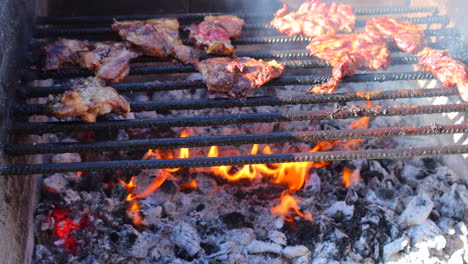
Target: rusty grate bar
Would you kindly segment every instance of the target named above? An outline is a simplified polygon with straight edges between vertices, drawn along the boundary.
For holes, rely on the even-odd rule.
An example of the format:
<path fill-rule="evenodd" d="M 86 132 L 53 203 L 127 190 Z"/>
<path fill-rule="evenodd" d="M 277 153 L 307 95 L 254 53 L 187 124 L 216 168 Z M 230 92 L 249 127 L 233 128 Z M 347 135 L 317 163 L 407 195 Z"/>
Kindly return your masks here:
<path fill-rule="evenodd" d="M 36 21 L 37 24 L 56 24 L 60 25 L 69 24 L 111 24 L 114 18 L 118 20 L 144 20 L 154 18 L 171 17 L 175 17 L 181 20 L 187 21 L 192 20 L 200 20 L 209 15 L 222 15 L 231 14 L 246 19 L 258 17 L 265 17 L 269 18 L 273 15 L 271 13 L 263 14 L 228 13 L 191 13 L 187 14 L 158 14 L 138 15 L 116 16 L 79 16 L 57 17 L 48 16 L 46 17 L 38 17 Z M 355 8 L 354 10 L 356 15 L 373 15 L 396 14 L 419 13 L 437 13 L 438 11 L 437 7 L 428 6 L 424 7 L 393 7 L 371 8 Z"/>
<path fill-rule="evenodd" d="M 107 37 L 110 35 L 115 35 L 115 34 L 108 25 L 107 27 L 81 28 L 38 28 L 34 31 L 33 36 L 35 38 L 44 38 L 63 37 L 86 36 L 100 36 Z M 423 17 L 400 17 L 396 19 L 403 21 L 410 21 L 417 24 L 421 24 L 436 23 L 445 24 L 449 23 L 448 17 L 444 16 L 427 16 Z M 271 29 L 271 27 L 265 24 L 258 23 L 256 24 L 247 24 L 244 30 L 260 30 Z M 365 26 L 365 20 L 356 20 L 356 27 L 361 27 Z"/>
<path fill-rule="evenodd" d="M 383 116 L 410 115 L 429 114 L 468 111 L 468 103 L 461 103 L 459 104 L 431 105 L 403 106 L 388 107 L 376 106 L 369 108 L 365 108 L 356 106 L 350 107 L 341 107 L 330 110 L 307 112 L 271 113 L 237 114 L 222 115 L 196 116 L 172 117 L 148 119 L 121 120 L 117 121 L 103 121 L 95 123 L 67 122 L 39 122 L 35 123 L 19 122 L 14 123 L 9 130 L 10 134 L 37 134 L 61 132 L 80 131 L 93 131 L 101 129 L 107 130 L 110 129 L 146 128 L 157 127 L 163 128 L 178 127 L 193 127 L 240 124 L 257 123 L 285 122 L 292 121 L 320 120 L 346 119 L 367 116 Z"/>
<path fill-rule="evenodd" d="M 260 164 L 269 164 L 291 162 L 322 161 L 352 160 L 365 159 L 390 159 L 411 157 L 418 156 L 433 156 L 459 154 L 468 153 L 468 145 L 448 145 L 450 146 L 419 147 L 400 149 L 381 149 L 346 151 L 312 152 L 302 153 L 294 153 L 263 155 L 241 156 L 234 156 L 211 158 L 196 158 L 182 159 L 160 160 L 129 160 L 90 162 L 71 163 L 49 164 L 17 165 L 7 166 L 0 166 L 0 175 L 16 175 L 39 174 L 47 173 L 89 171 L 97 171 L 125 169 L 126 170 L 139 169 L 185 168 L 208 167 L 231 165 Z"/>
<path fill-rule="evenodd" d="M 335 140 L 343 140 L 363 138 L 369 138 L 399 136 L 438 135 L 443 134 L 468 133 L 468 124 L 454 125 L 439 125 L 435 124 L 430 126 L 412 127 L 402 127 L 336 130 L 305 132 L 281 132 L 275 133 L 210 136 L 204 136 L 180 138 L 147 139 L 137 140 L 113 141 L 105 141 L 93 143 L 60 143 L 38 144 L 7 144 L 4 149 L 6 153 L 14 155 L 24 155 L 53 153 L 98 152 L 104 151 L 160 149 L 168 149 L 202 147 L 250 144 L 259 144 L 311 142 Z"/>
<path fill-rule="evenodd" d="M 125 83 L 115 84 L 111 86 L 117 90 L 117 91 L 122 93 L 139 92 L 179 90 L 190 89 L 206 89 L 206 87 L 201 80 L 197 81 L 177 81 L 155 82 Z M 413 80 L 435 79 L 431 72 L 417 71 L 414 72 L 402 72 L 380 73 L 367 73 L 359 74 L 349 77 L 345 77 L 342 81 L 343 83 L 350 82 L 377 82 L 390 81 Z M 299 85 L 309 85 L 322 83 L 327 81 L 332 75 L 310 75 L 306 76 L 280 77 L 269 82 L 263 87 L 270 86 Z M 18 95 L 24 97 L 42 97 L 54 94 L 62 93 L 71 88 L 68 84 L 63 86 L 33 87 L 20 87 L 16 90 Z"/>
<path fill-rule="evenodd" d="M 307 94 L 294 96 L 270 97 L 250 97 L 244 100 L 219 98 L 215 99 L 197 99 L 187 100 L 165 101 L 130 102 L 132 112 L 151 111 L 163 111 L 188 109 L 195 110 L 199 109 L 216 108 L 250 107 L 265 106 L 275 106 L 299 104 L 315 104 L 320 103 L 343 102 L 370 100 L 381 100 L 405 98 L 414 98 L 429 97 L 457 95 L 458 91 L 454 88 L 435 88 L 431 89 L 395 90 L 382 91 L 356 92 L 325 94 Z M 45 114 L 45 110 L 46 106 L 41 104 L 18 104 L 13 107 L 13 115 L 22 115 Z"/>
<path fill-rule="evenodd" d="M 48 71 L 46 72 L 34 70 L 26 70 L 22 78 L 25 80 L 48 79 L 60 79 L 93 76 L 93 72 L 85 69 L 75 68 L 70 68 L 53 71 Z M 130 75 L 162 74 L 181 73 L 192 73 L 197 71 L 193 66 L 177 64 L 175 65 L 147 66 L 135 66 L 130 68 Z M 317 59 L 305 60 L 287 61 L 283 62 L 288 69 L 307 68 L 317 68 L 328 67 L 329 63 L 323 60 L 315 58 Z M 419 61 L 417 57 L 409 55 L 399 55 L 391 57 L 392 65 L 416 64 Z M 468 61 L 468 54 L 463 54 L 459 55 L 453 55 L 452 58 L 462 61 Z M 299 53 L 297 54 L 285 54 L 285 56 L 292 57 L 298 57 L 304 53 Z M 253 51 L 250 57 L 258 57 Z M 306 56 L 310 57 L 311 55 Z"/>

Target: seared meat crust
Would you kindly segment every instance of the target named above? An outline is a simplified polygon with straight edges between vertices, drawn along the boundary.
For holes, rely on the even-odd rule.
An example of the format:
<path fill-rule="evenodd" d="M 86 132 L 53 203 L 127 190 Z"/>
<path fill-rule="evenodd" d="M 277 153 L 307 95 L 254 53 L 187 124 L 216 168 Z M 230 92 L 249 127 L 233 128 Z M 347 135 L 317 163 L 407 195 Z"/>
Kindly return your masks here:
<path fill-rule="evenodd" d="M 365 32 L 356 34 L 343 34 L 322 36 L 313 39 L 307 47 L 311 54 L 328 62 L 333 67 L 332 78 L 325 84 L 312 87 L 308 92 L 319 93 L 331 93 L 336 89 L 341 79 L 346 76 L 350 76 L 354 75 L 356 69 L 365 69 L 376 70 L 382 68 L 386 68 L 390 61 L 390 53 L 384 40 L 379 35 L 375 35 Z"/>
<path fill-rule="evenodd" d="M 188 29 L 190 32 L 190 40 L 194 42 L 197 47 L 205 50 L 207 54 L 227 55 L 232 54 L 235 50 L 231 43 L 230 38 L 236 38 L 240 36 L 244 22 L 243 20 L 237 17 L 228 15 L 222 16 L 206 16 L 203 22 L 197 25 L 193 25 Z"/>
<path fill-rule="evenodd" d="M 88 51 L 78 52 L 80 67 L 88 69 L 94 72 L 98 78 L 102 79 L 110 83 L 118 83 L 129 75 L 129 61 L 141 55 L 126 43 L 120 42 L 102 42 L 97 44 L 88 45 Z"/>
<path fill-rule="evenodd" d="M 112 112 L 125 116 L 130 112 L 130 106 L 124 98 L 118 94 L 116 90 L 110 87 L 104 87 L 104 82 L 96 77 L 91 77 L 87 79 L 76 81 L 70 91 L 67 91 L 63 94 L 54 96 L 50 95 L 47 109 L 48 115 L 60 118 L 73 117 L 79 117 L 82 121 L 90 123 L 96 122 L 96 116 L 107 114 Z"/>
<path fill-rule="evenodd" d="M 203 76 L 203 81 L 208 87 L 209 91 L 223 93 L 233 98 L 244 98 L 248 96 L 251 91 L 261 86 L 272 79 L 280 76 L 285 68 L 284 64 L 273 61 L 266 62 L 262 60 L 256 60 L 248 57 L 234 58 L 221 57 L 219 58 L 213 58 L 202 61 L 197 64 L 197 68 Z"/>
<path fill-rule="evenodd" d="M 323 3 L 318 0 L 306 0 L 299 8 L 296 12 L 290 12 L 286 5 L 275 13 L 275 17 L 270 24 L 282 33 L 284 33 L 289 36 L 300 34 L 303 34 L 309 37 L 315 37 L 330 34 L 334 34 L 338 32 L 353 32 L 356 20 L 353 9 L 350 5 L 333 3 Z"/>
<path fill-rule="evenodd" d="M 417 54 L 421 56 L 418 62 L 419 67 L 423 70 L 432 72 L 433 75 L 446 87 L 452 87 L 457 86 L 460 95 L 465 102 L 468 102 L 468 80 L 467 67 L 462 63 L 448 56 L 446 50 L 437 50 L 428 48 Z"/>
<path fill-rule="evenodd" d="M 116 32 L 125 40 L 131 43 L 135 46 L 141 49 L 144 54 L 150 56 L 164 58 L 172 56 L 180 60 L 184 63 L 196 63 L 198 60 L 198 52 L 194 49 L 188 46 L 184 46 L 179 35 L 179 21 L 175 18 L 160 18 L 141 21 L 113 21 L 112 30 Z"/>
<path fill-rule="evenodd" d="M 57 70 L 63 68 L 64 66 L 75 65 L 78 63 L 79 59 L 77 53 L 81 51 L 88 51 L 88 42 L 84 41 L 69 39 L 60 38 L 54 42 L 48 44 L 41 48 L 41 62 L 40 62 L 42 70 Z"/>
<path fill-rule="evenodd" d="M 384 17 L 370 19 L 366 21 L 366 32 L 373 32 L 373 34 L 379 34 L 390 44 L 395 44 L 399 48 L 404 51 L 415 54 L 420 51 L 427 46 L 427 42 L 425 38 L 425 34 L 424 30 L 420 28 L 415 24 L 411 22 L 407 21 L 402 22 L 392 18 Z"/>

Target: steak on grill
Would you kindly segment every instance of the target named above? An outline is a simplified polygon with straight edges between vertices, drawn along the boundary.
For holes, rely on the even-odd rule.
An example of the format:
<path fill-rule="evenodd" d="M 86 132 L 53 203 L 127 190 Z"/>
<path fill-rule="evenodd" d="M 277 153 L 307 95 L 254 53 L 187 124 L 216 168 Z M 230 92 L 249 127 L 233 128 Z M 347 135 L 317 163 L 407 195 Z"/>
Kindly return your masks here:
<path fill-rule="evenodd" d="M 140 48 L 145 55 L 163 58 L 173 56 L 184 63 L 196 63 L 198 60 L 198 52 L 193 48 L 183 45 L 179 35 L 179 21 L 175 18 L 161 18 L 159 19 L 125 21 L 119 22 L 115 20 L 112 26 L 112 30 L 116 32 L 125 40 Z"/>
<path fill-rule="evenodd" d="M 274 60 L 266 62 L 262 60 L 258 60 L 246 57 L 234 58 L 221 57 L 219 58 L 213 58 L 201 61 L 196 66 L 199 71 L 203 76 L 203 81 L 208 87 L 209 91 L 223 93 L 233 98 L 245 98 L 255 89 L 261 86 L 272 79 L 280 76 L 284 69 L 285 65 Z"/>

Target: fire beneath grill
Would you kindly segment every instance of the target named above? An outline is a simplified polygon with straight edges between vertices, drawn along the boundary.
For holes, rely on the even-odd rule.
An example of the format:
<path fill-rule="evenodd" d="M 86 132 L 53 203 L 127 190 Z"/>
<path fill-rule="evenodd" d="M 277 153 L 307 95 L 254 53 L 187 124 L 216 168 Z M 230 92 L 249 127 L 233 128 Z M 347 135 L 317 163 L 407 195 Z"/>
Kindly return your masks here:
<path fill-rule="evenodd" d="M 16 104 L 12 111 L 15 118 L 9 130 L 11 134 L 42 135 L 48 144 L 7 144 L 4 151 L 11 155 L 44 154 L 44 164 L 19 164 L 0 168 L 1 174 L 45 173 L 41 201 L 35 215 L 35 263 L 372 263 L 386 261 L 414 263 L 468 260 L 467 222 L 468 198 L 467 185 L 436 155 L 468 153 L 468 144 L 438 145 L 435 139 L 445 133 L 451 136 L 468 132 L 468 125 L 464 122 L 453 124 L 431 120 L 427 115 L 463 114 L 468 108 L 468 103 L 457 103 L 457 90 L 444 88 L 416 89 L 419 80 L 433 80 L 431 73 L 412 70 L 417 58 L 394 51 L 389 72 L 365 72 L 343 79 L 343 84 L 334 95 L 304 94 L 309 86 L 329 80 L 329 64 L 313 57 L 304 48 L 311 38 L 281 36 L 266 25 L 271 15 L 242 15 L 246 22 L 244 35 L 234 41 L 237 56 L 281 60 L 287 66 L 284 75 L 253 91 L 249 98 L 242 100 L 222 98 L 209 94 L 194 67 L 157 58 L 141 57 L 132 61 L 129 80 L 112 86 L 129 101 L 132 111 L 125 120 L 116 115 L 100 116 L 94 124 L 82 123 L 73 118 L 62 120 L 44 117 L 46 110 L 42 97 L 60 93 L 70 88 L 71 79 L 89 76 L 92 72 L 74 68 L 48 72 L 26 71 L 24 81 L 42 80 L 18 87 L 18 96 L 31 104 Z M 88 18 L 41 18 L 31 47 L 42 45 L 45 38 L 57 36 L 96 40 L 114 40 L 109 26 L 113 19 L 104 17 Z M 364 16 L 409 14 L 403 18 L 425 26 L 432 47 L 444 48 L 446 39 L 455 38 L 446 17 L 436 15 L 436 9 L 422 8 L 357 10 L 357 27 L 364 27 Z M 187 14 L 179 17 L 184 26 L 201 20 L 205 14 Z M 457 59 L 466 60 L 464 49 L 454 51 Z M 152 17 L 116 17 L 119 21 Z M 434 104 L 433 99 L 446 99 L 443 104 Z"/>
<path fill-rule="evenodd" d="M 56 173 L 44 179 L 44 200 L 40 203 L 36 216 L 36 244 L 35 259 L 37 263 L 58 263 L 63 262 L 86 263 L 300 263 L 343 261 L 358 263 L 383 260 L 413 263 L 417 261 L 445 261 L 451 258 L 467 257 L 462 247 L 466 247 L 466 230 L 467 186 L 436 158 L 413 158 L 407 160 L 310 162 L 193 168 L 159 169 L 143 170 L 133 175 L 121 171 L 117 173 Z M 186 159 L 193 155 L 219 156 L 237 152 L 252 154 L 309 148 L 307 144 L 262 144 L 253 146 L 197 148 L 185 148 L 175 151 L 150 150 L 136 153 L 144 160 L 177 158 Z M 319 142 L 309 151 L 327 151 L 333 148 L 354 148 L 359 145 L 366 148 L 374 148 L 379 145 L 392 146 L 400 143 L 388 138 L 381 139 Z M 378 126 L 379 122 L 374 122 L 361 118 L 347 125 L 353 128 L 364 125 Z M 56 161 L 70 159 L 70 153 L 53 155 Z M 180 132 L 181 137 L 191 136 L 185 129 Z M 202 133 L 193 128 L 190 133 Z M 393 122 L 404 122 L 397 117 Z"/>

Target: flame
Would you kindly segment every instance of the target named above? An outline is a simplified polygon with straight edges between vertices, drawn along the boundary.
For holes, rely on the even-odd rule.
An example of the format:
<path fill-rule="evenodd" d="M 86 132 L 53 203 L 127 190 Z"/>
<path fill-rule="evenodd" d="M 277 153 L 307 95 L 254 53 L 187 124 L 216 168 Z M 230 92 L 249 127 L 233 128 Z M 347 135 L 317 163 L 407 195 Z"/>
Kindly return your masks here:
<path fill-rule="evenodd" d="M 127 197 L 127 201 L 132 201 L 136 199 L 143 198 L 148 196 L 158 189 L 167 179 L 169 175 L 165 173 L 161 173 L 161 170 L 159 170 L 153 182 L 144 190 L 140 193 L 137 194 L 129 193 Z"/>
<path fill-rule="evenodd" d="M 122 183 L 125 187 L 128 195 L 127 195 L 126 199 L 127 201 L 131 201 L 133 199 L 131 199 L 133 195 L 132 193 L 133 191 L 138 185 L 133 182 L 136 177 L 137 176 L 132 176 L 129 182 L 127 183 L 124 181 L 120 179 L 118 179 L 120 183 Z"/>
<path fill-rule="evenodd" d="M 137 201 L 135 201 L 131 203 L 127 212 L 128 216 L 132 219 L 133 224 L 136 226 L 138 226 L 142 224 L 142 218 L 140 214 L 140 207 Z"/>
<path fill-rule="evenodd" d="M 190 157 L 190 155 L 189 148 L 181 148 L 179 154 L 178 158 L 181 159 L 185 159 Z M 189 132 L 188 131 L 184 129 L 181 133 L 180 136 L 182 138 L 188 137 L 189 136 Z M 180 168 L 174 168 L 170 169 L 164 169 L 164 171 L 171 173 L 172 173 L 176 172 L 180 170 Z"/>
<path fill-rule="evenodd" d="M 312 215 L 310 214 L 305 214 L 300 211 L 298 207 L 298 203 L 301 201 L 298 198 L 297 200 L 288 193 L 287 192 L 283 192 L 281 196 L 281 203 L 278 205 L 271 209 L 271 213 L 275 215 L 279 215 L 283 217 L 286 221 L 293 221 L 293 217 L 291 217 L 291 214 L 294 213 L 299 216 L 306 219 L 312 220 Z"/>
<path fill-rule="evenodd" d="M 80 178 L 83 176 L 83 172 L 77 172 L 76 175 L 79 179 Z"/>
<path fill-rule="evenodd" d="M 350 124 L 349 127 L 351 129 L 362 129 L 369 128 L 371 117 L 363 117 Z M 344 148 L 349 150 L 353 150 L 358 149 L 361 143 L 365 141 L 365 139 L 350 139 L 344 142 Z M 366 101 L 366 108 L 371 108 L 373 105 L 370 101 Z"/>
<path fill-rule="evenodd" d="M 191 190 L 199 188 L 198 187 L 197 181 L 193 180 L 187 183 L 182 184 L 179 188 L 179 191 Z"/>
<path fill-rule="evenodd" d="M 343 170 L 342 175 L 342 184 L 347 188 L 348 188 L 353 184 L 359 182 L 360 182 L 360 171 L 359 169 L 353 170 L 350 169 L 345 167 Z"/>
<path fill-rule="evenodd" d="M 251 179 L 256 178 L 257 174 L 254 165 L 244 165 L 242 168 L 235 172 L 230 172 L 233 166 L 226 166 L 212 167 L 211 169 L 214 174 L 225 178 L 230 181 L 237 181 L 244 178 Z M 219 157 L 219 151 L 218 146 L 212 146 L 209 151 L 208 157 Z M 251 151 L 251 155 L 256 155 L 258 151 L 258 144 L 253 144 Z"/>
<path fill-rule="evenodd" d="M 233 173 L 231 172 L 232 166 L 226 166 L 212 167 L 212 172 L 216 175 L 223 177 L 230 181 L 236 181 L 242 179 L 255 179 L 259 173 L 265 176 L 271 177 L 276 184 L 286 185 L 290 191 L 298 191 L 304 184 L 307 173 L 313 167 L 319 168 L 330 165 L 332 163 L 327 161 L 323 161 L 321 162 L 302 162 L 280 163 L 267 165 L 265 164 L 261 164 L 245 165 L 237 171 Z M 315 147 L 310 150 L 310 152 L 327 151 L 334 147 L 338 141 L 325 141 L 321 142 L 318 142 Z M 212 146 L 208 154 L 208 157 L 219 157 L 219 150 L 217 146 Z M 263 149 L 262 154 L 272 154 L 271 147 L 267 144 Z M 258 144 L 254 144 L 251 151 L 251 155 L 257 155 L 259 147 Z"/>

